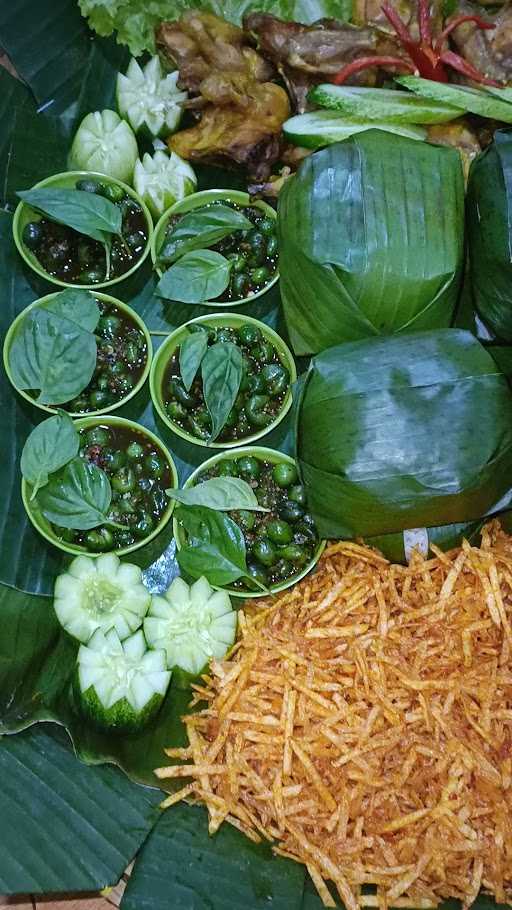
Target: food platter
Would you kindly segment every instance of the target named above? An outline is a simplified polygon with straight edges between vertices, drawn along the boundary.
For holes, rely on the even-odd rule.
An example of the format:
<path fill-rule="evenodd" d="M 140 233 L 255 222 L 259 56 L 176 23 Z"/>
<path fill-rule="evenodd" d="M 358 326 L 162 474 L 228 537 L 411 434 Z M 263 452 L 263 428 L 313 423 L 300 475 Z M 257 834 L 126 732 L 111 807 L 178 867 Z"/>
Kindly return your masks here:
<path fill-rule="evenodd" d="M 508 9 L 449 8 L 414 0 L 404 6 L 325 0 L 236 4 L 41 0 L 36 34 L 21 27 L 36 5 L 16 0 L 0 13 L 0 211 L 0 278 L 4 367 L 1 372 L 4 500 L 0 516 L 0 814 L 0 894 L 108 893 L 134 861 L 121 909 L 300 910 L 503 905 L 512 902 L 512 684 L 509 670 L 512 633 L 512 429 L 510 281 L 512 55 L 501 49 L 508 30 Z"/>

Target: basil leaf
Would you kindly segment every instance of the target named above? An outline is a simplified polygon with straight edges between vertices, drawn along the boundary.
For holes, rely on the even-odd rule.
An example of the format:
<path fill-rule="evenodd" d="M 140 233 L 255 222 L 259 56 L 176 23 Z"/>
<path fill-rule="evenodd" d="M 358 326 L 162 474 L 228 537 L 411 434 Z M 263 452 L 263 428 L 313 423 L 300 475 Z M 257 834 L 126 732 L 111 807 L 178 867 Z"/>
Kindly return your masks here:
<path fill-rule="evenodd" d="M 58 316 L 66 318 L 77 324 L 79 327 L 88 332 L 94 332 L 97 326 L 100 316 L 99 305 L 91 292 L 78 289 L 66 289 L 58 294 L 55 298 L 46 304 L 43 309 Z"/>
<path fill-rule="evenodd" d="M 48 482 L 38 493 L 36 499 L 45 517 L 53 523 L 61 527 L 79 530 L 88 530 L 106 522 L 112 495 L 109 479 L 103 470 L 79 457 L 75 457 L 61 470 L 50 477 Z"/>
<path fill-rule="evenodd" d="M 182 217 L 165 240 L 159 255 L 159 260 L 164 264 L 169 264 L 193 249 L 206 248 L 223 239 L 236 231 L 247 231 L 254 228 L 253 223 L 241 212 L 226 205 L 220 204 L 192 211 Z"/>
<path fill-rule="evenodd" d="M 247 575 L 246 552 L 244 536 L 238 525 L 224 513 L 200 506 L 180 506 L 178 517 L 188 536 L 188 543 L 177 552 L 177 560 L 182 570 L 193 578 L 199 578 L 204 575 L 211 584 L 223 586 Z"/>
<path fill-rule="evenodd" d="M 202 361 L 203 396 L 212 421 L 212 430 L 210 441 L 215 440 L 225 425 L 228 416 L 237 397 L 243 373 L 243 359 L 242 354 L 238 346 L 230 342 L 218 342 L 208 349 Z"/>
<path fill-rule="evenodd" d="M 97 194 L 73 189 L 56 188 L 52 189 L 41 188 L 16 193 L 19 197 L 30 206 L 58 222 L 67 226 L 100 242 L 104 243 L 110 234 L 121 234 L 122 216 L 120 208 L 109 200 Z"/>
<path fill-rule="evenodd" d="M 180 372 L 186 390 L 189 391 L 194 380 L 208 346 L 208 332 L 203 329 L 199 332 L 189 333 L 180 346 L 179 356 Z"/>
<path fill-rule="evenodd" d="M 196 304 L 217 298 L 228 286 L 230 278 L 232 263 L 220 254 L 211 250 L 202 249 L 187 253 L 166 271 L 160 280 L 156 288 L 156 293 L 161 297 L 185 303 Z"/>
<path fill-rule="evenodd" d="M 183 504 L 202 506 L 219 511 L 244 510 L 266 512 L 270 510 L 260 506 L 253 490 L 247 482 L 240 478 L 226 476 L 208 479 L 190 488 L 181 490 L 170 489 L 166 491 L 168 496 Z"/>
<path fill-rule="evenodd" d="M 62 404 L 75 398 L 90 382 L 96 365 L 97 349 L 96 340 L 93 334 L 84 330 L 76 323 L 51 313 L 42 308 L 38 308 L 28 314 L 12 343 L 9 353 L 9 363 L 15 385 L 22 390 L 39 390 L 37 401 L 43 404 Z"/>
<path fill-rule="evenodd" d="M 70 417 L 64 411 L 60 413 L 45 420 L 35 427 L 27 438 L 22 451 L 20 462 L 21 471 L 24 478 L 33 488 L 31 499 L 33 499 L 40 488 L 46 485 L 51 474 L 57 471 L 69 462 L 79 451 L 79 435 Z"/>

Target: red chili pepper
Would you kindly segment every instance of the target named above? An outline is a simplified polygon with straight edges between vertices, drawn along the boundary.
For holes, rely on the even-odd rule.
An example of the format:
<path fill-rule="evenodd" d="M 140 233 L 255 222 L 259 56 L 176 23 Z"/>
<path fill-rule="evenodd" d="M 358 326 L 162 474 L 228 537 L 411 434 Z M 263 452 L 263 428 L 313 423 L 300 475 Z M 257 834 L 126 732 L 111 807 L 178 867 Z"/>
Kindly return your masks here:
<path fill-rule="evenodd" d="M 495 28 L 494 24 L 487 22 L 475 15 L 462 15 L 453 20 L 434 41 L 432 37 L 431 18 L 428 0 L 418 0 L 418 20 L 420 40 L 415 41 L 406 25 L 393 7 L 386 1 L 381 8 L 383 12 L 395 31 L 402 45 L 409 55 L 410 62 L 397 57 L 385 56 L 365 57 L 346 65 L 333 79 L 334 84 L 342 85 L 355 72 L 375 66 L 383 66 L 396 67 L 427 79 L 444 83 L 448 81 L 447 67 L 455 70 L 473 81 L 498 87 L 502 84 L 488 78 L 458 54 L 450 50 L 443 50 L 443 46 L 451 32 L 464 22 L 474 22 L 482 31 Z"/>

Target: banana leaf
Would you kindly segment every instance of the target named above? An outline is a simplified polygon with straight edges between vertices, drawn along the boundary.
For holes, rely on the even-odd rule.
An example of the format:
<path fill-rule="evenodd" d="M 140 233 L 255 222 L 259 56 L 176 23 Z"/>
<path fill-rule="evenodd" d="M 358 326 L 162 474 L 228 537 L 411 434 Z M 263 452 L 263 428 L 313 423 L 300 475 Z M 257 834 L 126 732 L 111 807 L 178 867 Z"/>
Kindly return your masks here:
<path fill-rule="evenodd" d="M 460 158 L 458 152 L 371 129 L 311 155 L 302 164 L 296 176 L 286 184 L 279 200 L 281 295 L 291 341 L 296 354 L 316 353 L 337 344 L 375 336 L 445 327 L 451 325 L 462 275 L 464 228 L 464 189 Z"/>
<path fill-rule="evenodd" d="M 495 133 L 494 140 L 472 163 L 469 176 L 467 203 L 467 216 L 470 270 L 475 307 L 484 322 L 498 338 L 512 343 L 512 130 L 500 130 Z"/>
<path fill-rule="evenodd" d="M 309 504 L 322 537 L 368 537 L 411 529 L 477 520 L 494 509 L 506 509 L 512 487 L 512 394 L 506 378 L 484 347 L 468 332 L 450 328 L 387 338 L 372 339 L 336 346 L 313 358 L 297 414 L 296 453 L 307 489 Z"/>

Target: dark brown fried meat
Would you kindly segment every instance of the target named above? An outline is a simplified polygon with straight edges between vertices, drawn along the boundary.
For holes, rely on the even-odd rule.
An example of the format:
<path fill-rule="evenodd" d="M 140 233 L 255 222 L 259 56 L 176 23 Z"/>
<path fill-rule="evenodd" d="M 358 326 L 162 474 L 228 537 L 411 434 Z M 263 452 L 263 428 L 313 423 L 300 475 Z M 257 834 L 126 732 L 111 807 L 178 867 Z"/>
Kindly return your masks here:
<path fill-rule="evenodd" d="M 297 111 L 302 113 L 307 107 L 306 95 L 310 87 L 318 82 L 327 81 L 345 65 L 360 56 L 377 53 L 378 37 L 373 29 L 361 28 L 333 19 L 320 20 L 310 26 L 282 20 L 272 15 L 263 13 L 254 13 L 246 16 L 243 23 L 245 31 L 252 36 L 261 52 L 273 61 L 285 82 Z M 375 78 L 373 73 L 365 73 L 363 79 L 367 81 Z M 361 77 L 353 80 L 361 84 Z"/>
<path fill-rule="evenodd" d="M 506 5 L 497 12 L 491 15 L 486 12 L 485 19 L 495 23 L 496 27 L 492 30 L 485 31 L 478 29 L 474 23 L 466 22 L 457 27 L 452 34 L 452 41 L 461 55 L 489 78 L 506 83 L 512 81 L 512 6 Z M 460 0 L 450 19 L 462 15 L 481 14 L 478 8 L 465 0 Z"/>

